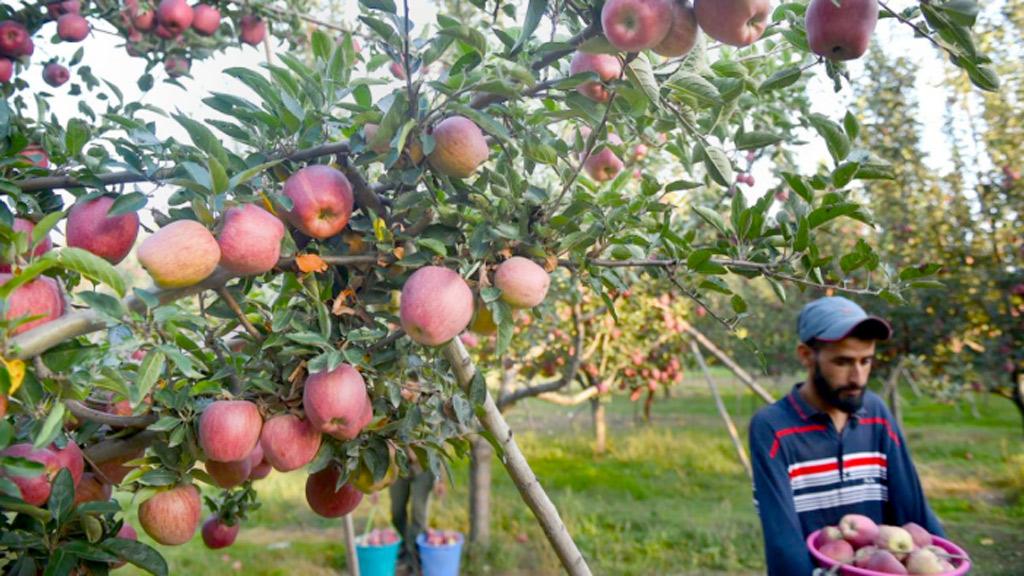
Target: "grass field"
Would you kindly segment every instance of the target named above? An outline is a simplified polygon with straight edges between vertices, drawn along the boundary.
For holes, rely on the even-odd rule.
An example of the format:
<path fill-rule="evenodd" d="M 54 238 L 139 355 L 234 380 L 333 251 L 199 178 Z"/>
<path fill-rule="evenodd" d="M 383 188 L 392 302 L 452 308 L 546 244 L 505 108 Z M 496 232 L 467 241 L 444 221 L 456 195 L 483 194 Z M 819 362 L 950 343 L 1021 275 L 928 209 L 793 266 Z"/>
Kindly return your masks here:
<path fill-rule="evenodd" d="M 589 405 L 570 409 L 533 401 L 515 407 L 508 415 L 521 447 L 597 575 L 763 574 L 761 530 L 752 502 L 750 486 L 706 389 L 697 381 L 683 383 L 673 399 L 656 402 L 650 425 L 635 421 L 635 407 L 625 396 L 615 396 L 608 409 L 610 450 L 599 459 L 592 456 Z M 977 400 L 982 419 L 973 418 L 968 410 L 921 399 L 906 398 L 905 432 L 932 506 L 943 521 L 951 538 L 968 549 L 975 561 L 977 576 L 1007 576 L 1024 574 L 1024 454 L 1019 417 L 1009 401 L 989 396 Z M 340 521 L 327 521 L 310 512 L 303 497 L 304 474 L 274 474 L 256 485 L 264 503 L 243 528 L 236 545 L 224 551 L 207 551 L 198 536 L 181 548 L 162 548 L 174 574 L 201 575 L 211 574 L 307 575 L 344 573 L 345 555 Z M 499 464 L 495 463 L 491 549 L 470 551 L 464 559 L 463 575 L 557 575 L 562 572 L 542 533 Z M 455 467 L 456 484 L 444 499 L 432 501 L 432 524 L 438 528 L 468 529 L 466 480 L 468 462 Z M 728 406 L 745 438 L 747 420 L 760 405 L 723 373 L 720 378 Z M 355 513 L 357 530 L 362 529 L 373 506 L 368 498 Z M 377 518 L 387 515 L 386 490 L 379 499 Z"/>

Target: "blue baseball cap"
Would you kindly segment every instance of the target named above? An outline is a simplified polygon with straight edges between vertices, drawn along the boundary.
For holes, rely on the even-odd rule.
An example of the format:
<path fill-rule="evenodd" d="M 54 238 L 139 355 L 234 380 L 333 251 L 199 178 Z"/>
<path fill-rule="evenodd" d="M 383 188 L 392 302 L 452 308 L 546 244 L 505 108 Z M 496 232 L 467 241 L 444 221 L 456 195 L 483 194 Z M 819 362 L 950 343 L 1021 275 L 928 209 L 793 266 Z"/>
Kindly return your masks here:
<path fill-rule="evenodd" d="M 857 331 L 857 337 L 868 340 L 888 340 L 892 334 L 892 327 L 884 320 L 874 316 L 869 316 L 859 305 L 844 297 L 825 297 L 813 301 L 805 305 L 798 316 L 797 327 L 800 341 L 806 343 L 813 339 L 826 342 L 834 342 L 844 339 Z"/>

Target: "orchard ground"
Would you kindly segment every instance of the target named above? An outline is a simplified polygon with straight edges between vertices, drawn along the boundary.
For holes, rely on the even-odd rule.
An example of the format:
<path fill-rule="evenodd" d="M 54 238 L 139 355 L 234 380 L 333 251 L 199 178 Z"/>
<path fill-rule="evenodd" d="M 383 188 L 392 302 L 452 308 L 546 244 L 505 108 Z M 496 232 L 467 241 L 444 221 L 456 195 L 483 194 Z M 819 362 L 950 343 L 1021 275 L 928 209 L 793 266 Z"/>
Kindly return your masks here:
<path fill-rule="evenodd" d="M 659 396 L 649 425 L 635 421 L 635 405 L 619 393 L 608 407 L 609 452 L 601 458 L 592 456 L 590 404 L 581 404 L 568 413 L 565 408 L 530 399 L 507 413 L 524 451 L 597 575 L 626 575 L 712 574 L 751 575 L 764 573 L 761 533 L 748 480 L 735 454 L 704 381 L 691 373 L 667 401 Z M 1020 441 L 1019 417 L 1010 402 L 993 396 L 976 397 L 981 418 L 973 417 L 970 409 L 917 398 L 905 391 L 905 432 L 932 506 L 940 516 L 951 538 L 968 549 L 977 564 L 973 574 L 988 576 L 1017 576 L 1024 565 L 1024 448 Z M 172 574 L 318 575 L 344 573 L 345 557 L 341 522 L 319 518 L 304 505 L 304 473 L 274 474 L 256 485 L 264 505 L 245 524 L 236 544 L 227 550 L 207 551 L 198 535 L 187 546 L 160 548 L 169 560 Z M 557 559 L 505 473 L 495 460 L 491 550 L 485 555 L 463 556 L 463 574 L 516 576 L 562 574 Z M 467 460 L 454 467 L 456 482 L 443 500 L 432 501 L 431 524 L 437 528 L 467 530 Z M 715 371 L 729 409 L 745 437 L 747 422 L 760 403 L 724 371 Z M 355 513 L 357 532 L 365 525 L 372 506 L 367 498 Z M 376 523 L 387 522 L 387 491 L 383 491 L 377 504 Z M 795 377 L 771 387 L 776 396 L 783 394 Z M 140 574 L 130 567 L 118 571 L 122 574 Z"/>

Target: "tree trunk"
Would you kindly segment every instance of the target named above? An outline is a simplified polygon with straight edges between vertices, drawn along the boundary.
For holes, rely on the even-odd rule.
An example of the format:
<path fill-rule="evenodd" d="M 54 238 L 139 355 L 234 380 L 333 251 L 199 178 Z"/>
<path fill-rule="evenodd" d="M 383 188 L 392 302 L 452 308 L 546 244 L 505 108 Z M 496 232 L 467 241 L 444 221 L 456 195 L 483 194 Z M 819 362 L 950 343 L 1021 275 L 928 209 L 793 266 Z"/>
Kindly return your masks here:
<path fill-rule="evenodd" d="M 899 378 L 903 371 L 904 357 L 900 357 L 895 366 L 885 386 L 884 393 L 885 399 L 889 406 L 890 410 L 893 415 L 900 430 L 903 430 L 903 423 L 902 412 L 898 390 Z"/>
<path fill-rule="evenodd" d="M 1024 371 L 1014 372 L 1013 391 L 1013 401 L 1020 413 L 1022 420 L 1022 424 L 1024 424 Z"/>
<path fill-rule="evenodd" d="M 493 448 L 486 439 L 478 435 L 473 435 L 470 440 L 471 446 L 470 478 L 469 489 L 470 542 L 485 547 L 489 545 L 490 537 L 490 508 L 492 477 L 492 460 Z"/>
<path fill-rule="evenodd" d="M 347 563 L 350 576 L 360 576 L 355 539 L 355 532 L 353 520 L 351 514 L 344 515 L 344 526 L 345 540 L 347 555 Z"/>
<path fill-rule="evenodd" d="M 493 435 L 504 453 L 499 458 L 520 493 L 521 497 L 531 510 L 565 569 L 570 576 L 591 576 L 590 569 L 561 519 L 558 511 L 542 487 L 514 439 L 512 432 L 490 395 L 485 389 L 483 403 L 477 407 L 476 415 L 482 426 Z M 459 338 L 454 338 L 444 347 L 444 354 L 464 391 L 468 394 L 477 370 Z"/>
<path fill-rule="evenodd" d="M 605 406 L 597 395 L 591 401 L 592 414 L 595 439 L 595 447 L 594 449 L 596 454 L 603 454 L 606 449 L 606 429 Z"/>
<path fill-rule="evenodd" d="M 703 371 L 719 412 L 724 421 L 739 458 L 745 469 L 749 478 L 753 479 L 751 464 L 741 441 L 735 426 L 729 415 L 712 376 L 706 365 L 699 347 L 696 341 L 691 339 L 690 345 L 700 367 Z"/>

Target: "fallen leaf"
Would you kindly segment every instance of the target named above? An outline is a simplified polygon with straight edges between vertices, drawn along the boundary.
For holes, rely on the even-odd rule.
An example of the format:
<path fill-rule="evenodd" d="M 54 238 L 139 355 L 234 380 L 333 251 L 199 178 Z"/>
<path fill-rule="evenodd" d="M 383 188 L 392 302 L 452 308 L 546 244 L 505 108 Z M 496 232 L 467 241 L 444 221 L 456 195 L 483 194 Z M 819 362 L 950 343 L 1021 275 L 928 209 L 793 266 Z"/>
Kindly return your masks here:
<path fill-rule="evenodd" d="M 328 270 L 328 265 L 319 255 L 313 254 L 302 254 L 296 257 L 296 263 L 301 272 L 305 273 L 316 272 L 324 272 Z"/>

